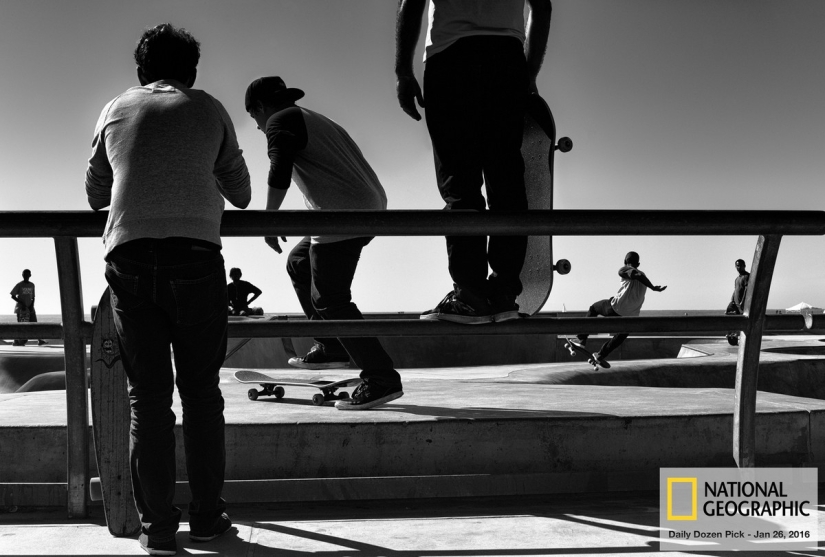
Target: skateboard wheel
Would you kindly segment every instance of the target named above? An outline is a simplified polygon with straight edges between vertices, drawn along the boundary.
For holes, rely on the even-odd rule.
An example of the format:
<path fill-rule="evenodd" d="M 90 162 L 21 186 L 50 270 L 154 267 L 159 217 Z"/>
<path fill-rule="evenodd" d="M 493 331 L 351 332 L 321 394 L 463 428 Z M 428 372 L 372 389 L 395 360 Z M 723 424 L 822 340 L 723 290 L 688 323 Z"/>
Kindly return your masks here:
<path fill-rule="evenodd" d="M 282 387 L 278 386 L 273 391 L 273 395 L 277 398 L 275 399 L 280 399 L 284 397 L 285 391 Z"/>
<path fill-rule="evenodd" d="M 90 479 L 89 487 L 90 495 L 90 499 L 93 501 L 102 501 L 103 497 L 101 482 L 99 477 L 95 477 Z"/>
<path fill-rule="evenodd" d="M 259 395 L 258 391 L 255 389 L 250 389 L 248 392 L 248 398 L 253 401 L 257 400 L 257 399 Z"/>
<path fill-rule="evenodd" d="M 570 356 L 574 356 L 576 355 L 575 350 L 571 349 L 569 349 L 569 352 Z"/>
<path fill-rule="evenodd" d="M 343 391 L 338 394 L 338 398 L 341 399 L 348 399 L 350 398 L 349 393 L 345 392 L 347 391 Z"/>
<path fill-rule="evenodd" d="M 312 398 L 312 403 L 315 405 L 319 406 L 324 404 L 325 400 L 325 396 L 322 394 L 315 394 Z"/>
<path fill-rule="evenodd" d="M 557 271 L 560 275 L 565 275 L 570 272 L 572 267 L 569 261 L 565 259 L 560 259 L 552 268 Z"/>
<path fill-rule="evenodd" d="M 561 137 L 558 141 L 556 148 L 560 151 L 564 153 L 568 152 L 573 149 L 573 144 L 572 140 L 568 137 Z"/>

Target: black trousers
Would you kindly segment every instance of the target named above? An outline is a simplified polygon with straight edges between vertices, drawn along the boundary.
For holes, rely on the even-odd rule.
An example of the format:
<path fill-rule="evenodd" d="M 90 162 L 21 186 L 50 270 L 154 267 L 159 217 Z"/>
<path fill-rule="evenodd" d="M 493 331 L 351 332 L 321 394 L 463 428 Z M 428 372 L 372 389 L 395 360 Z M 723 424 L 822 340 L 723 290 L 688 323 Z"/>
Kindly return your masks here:
<path fill-rule="evenodd" d="M 502 211 L 528 209 L 524 183 L 524 164 L 521 153 L 524 117 L 528 88 L 526 61 L 520 41 L 511 37 L 474 36 L 461 39 L 425 62 L 424 91 L 427 125 L 433 146 L 438 187 L 449 211 L 460 209 Z M 446 240 L 450 274 L 459 291 L 464 288 L 480 298 L 503 294 L 515 297 L 523 289 L 519 277 L 526 252 L 527 238 L 523 236 L 492 236 L 488 248 L 487 236 L 447 236 Z M 487 200 L 482 194 L 482 185 L 486 190 Z M 488 280 L 488 264 L 492 271 Z"/>

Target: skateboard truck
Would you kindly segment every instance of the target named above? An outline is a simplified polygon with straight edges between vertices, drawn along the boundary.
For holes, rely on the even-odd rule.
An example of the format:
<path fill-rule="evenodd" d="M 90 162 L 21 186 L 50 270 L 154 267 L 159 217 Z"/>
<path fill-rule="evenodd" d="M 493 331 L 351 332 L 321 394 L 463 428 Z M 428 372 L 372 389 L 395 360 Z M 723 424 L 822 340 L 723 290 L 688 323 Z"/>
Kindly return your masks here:
<path fill-rule="evenodd" d="M 561 275 L 565 275 L 570 272 L 572 267 L 569 260 L 564 259 L 560 259 L 553 265 L 552 269 L 557 272 Z"/>

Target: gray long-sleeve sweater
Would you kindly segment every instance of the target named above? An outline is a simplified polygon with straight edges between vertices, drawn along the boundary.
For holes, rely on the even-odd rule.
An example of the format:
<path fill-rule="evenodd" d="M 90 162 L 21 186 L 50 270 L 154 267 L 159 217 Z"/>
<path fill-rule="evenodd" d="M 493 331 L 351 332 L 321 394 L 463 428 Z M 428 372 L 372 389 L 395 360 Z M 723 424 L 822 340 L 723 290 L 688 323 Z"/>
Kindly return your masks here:
<path fill-rule="evenodd" d="M 133 87 L 117 97 L 105 106 L 96 125 L 85 185 L 90 205 L 96 209 L 111 205 L 103 238 L 107 255 L 116 245 L 140 238 L 185 237 L 204 240 L 221 246 L 219 231 L 225 198 L 236 207 L 245 208 L 251 200 L 250 177 L 230 117 L 222 105 L 210 95 L 201 90 L 191 89 L 174 80 L 162 80 L 145 86 Z"/>

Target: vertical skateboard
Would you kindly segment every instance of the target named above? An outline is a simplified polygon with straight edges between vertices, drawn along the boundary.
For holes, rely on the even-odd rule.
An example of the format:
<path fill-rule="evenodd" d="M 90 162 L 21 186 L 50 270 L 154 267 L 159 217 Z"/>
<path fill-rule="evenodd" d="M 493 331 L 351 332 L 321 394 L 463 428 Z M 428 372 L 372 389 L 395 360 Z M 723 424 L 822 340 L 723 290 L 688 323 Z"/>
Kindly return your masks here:
<path fill-rule="evenodd" d="M 553 116 L 545 101 L 538 94 L 530 94 L 525 117 L 522 151 L 525 167 L 524 177 L 529 209 L 553 209 L 553 199 L 554 151 L 569 152 L 572 148 L 572 141 L 566 137 L 561 138 L 556 145 L 556 130 Z M 541 309 L 549 296 L 553 283 L 553 270 L 566 275 L 571 269 L 569 261 L 562 259 L 554 265 L 552 261 L 552 238 L 548 236 L 530 236 L 528 240 L 527 252 L 520 278 L 524 289 L 517 299 L 520 311 L 531 316 Z"/>
<path fill-rule="evenodd" d="M 141 527 L 134 501 L 131 480 L 129 453 L 130 408 L 128 394 L 127 379 L 120 356 L 118 339 L 114 323 L 110 292 L 107 287 L 94 314 L 94 325 L 91 349 L 91 371 L 90 378 L 93 431 L 96 459 L 100 478 L 91 478 L 90 489 L 92 500 L 102 500 L 105 516 L 110 533 L 115 536 L 131 536 L 136 534 Z"/>

